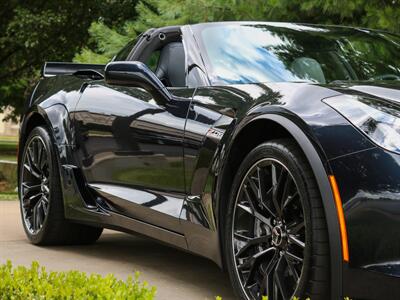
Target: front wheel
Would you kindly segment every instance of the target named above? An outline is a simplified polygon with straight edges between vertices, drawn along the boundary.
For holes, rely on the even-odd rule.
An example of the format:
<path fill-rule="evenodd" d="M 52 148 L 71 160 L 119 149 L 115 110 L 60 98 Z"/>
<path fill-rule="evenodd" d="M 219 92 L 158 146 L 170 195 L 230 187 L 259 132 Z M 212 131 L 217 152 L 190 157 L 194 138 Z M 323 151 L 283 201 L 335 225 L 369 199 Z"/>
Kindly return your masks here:
<path fill-rule="evenodd" d="M 260 299 L 264 296 L 268 296 L 268 300 L 285 300 L 294 298 L 329 299 L 329 253 L 327 229 L 320 195 L 311 169 L 303 154 L 293 141 L 284 139 L 268 142 L 260 145 L 250 152 L 240 166 L 232 188 L 225 225 L 224 246 L 227 269 L 234 289 L 240 299 Z"/>
<path fill-rule="evenodd" d="M 33 244 L 42 245 L 79 244 L 87 244 L 95 242 L 100 236 L 103 229 L 72 223 L 65 219 L 64 214 L 64 207 L 56 150 L 53 145 L 51 138 L 47 130 L 43 127 L 37 127 L 32 130 L 25 143 L 19 166 L 19 195 L 22 221 L 27 237 Z"/>

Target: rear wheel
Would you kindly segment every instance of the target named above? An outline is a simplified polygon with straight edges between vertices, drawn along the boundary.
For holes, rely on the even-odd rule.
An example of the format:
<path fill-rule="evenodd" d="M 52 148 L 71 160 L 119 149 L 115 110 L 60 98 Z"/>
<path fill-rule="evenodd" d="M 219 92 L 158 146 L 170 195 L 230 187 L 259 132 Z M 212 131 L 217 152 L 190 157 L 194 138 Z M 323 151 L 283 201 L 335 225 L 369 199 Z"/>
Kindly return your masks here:
<path fill-rule="evenodd" d="M 240 299 L 260 299 L 266 295 L 271 300 L 291 299 L 295 296 L 302 299 L 309 296 L 313 299 L 329 299 L 329 254 L 327 230 L 322 203 L 313 174 L 303 154 L 292 140 L 277 140 L 260 145 L 248 154 L 239 169 L 233 185 L 225 226 L 225 252 L 228 271 L 234 288 Z"/>
<path fill-rule="evenodd" d="M 36 127 L 32 131 L 26 141 L 21 157 L 19 173 L 19 193 L 21 213 L 24 228 L 28 238 L 32 243 L 40 245 L 69 244 L 86 244 L 95 242 L 100 236 L 102 232 L 102 228 L 98 228 L 72 223 L 65 219 L 62 193 L 56 153 L 52 142 L 50 136 L 44 127 Z"/>

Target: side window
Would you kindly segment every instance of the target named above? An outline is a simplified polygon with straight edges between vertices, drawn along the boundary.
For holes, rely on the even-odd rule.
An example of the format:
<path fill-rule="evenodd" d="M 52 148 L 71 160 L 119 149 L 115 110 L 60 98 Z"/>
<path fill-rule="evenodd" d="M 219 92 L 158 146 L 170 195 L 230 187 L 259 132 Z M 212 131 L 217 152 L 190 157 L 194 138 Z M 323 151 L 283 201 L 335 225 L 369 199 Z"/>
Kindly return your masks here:
<path fill-rule="evenodd" d="M 160 50 L 156 50 L 158 51 L 154 51 L 149 58 L 146 63 L 146 64 L 154 73 L 156 70 L 159 62 L 160 56 Z"/>
<path fill-rule="evenodd" d="M 208 81 L 207 78 L 206 74 L 197 66 L 191 68 L 188 75 L 187 79 L 187 83 L 188 87 L 193 88 L 201 87 L 202 86 L 206 86 Z"/>
<path fill-rule="evenodd" d="M 134 46 L 138 40 L 138 39 L 135 40 L 130 42 L 121 50 L 120 51 L 113 59 L 113 61 L 123 61 L 127 60 L 128 57 Z"/>

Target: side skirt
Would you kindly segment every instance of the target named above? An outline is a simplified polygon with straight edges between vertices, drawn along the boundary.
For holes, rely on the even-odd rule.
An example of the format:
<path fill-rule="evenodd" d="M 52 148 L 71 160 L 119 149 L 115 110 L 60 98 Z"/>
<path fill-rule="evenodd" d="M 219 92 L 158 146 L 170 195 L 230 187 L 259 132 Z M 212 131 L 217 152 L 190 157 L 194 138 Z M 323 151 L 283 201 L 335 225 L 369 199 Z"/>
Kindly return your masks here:
<path fill-rule="evenodd" d="M 88 224 L 88 225 L 107 228 L 130 233 L 138 233 L 186 250 L 188 249 L 186 239 L 184 235 L 179 233 L 168 230 L 139 220 L 106 210 L 98 203 L 92 199 L 83 199 L 83 196 L 90 198 L 90 194 L 84 193 L 87 190 L 83 181 L 81 180 L 78 185 L 77 179 L 74 173 L 75 166 L 64 164 L 60 171 L 61 175 L 65 212 L 65 218 L 78 223 Z"/>
<path fill-rule="evenodd" d="M 112 212 L 103 210 L 98 208 L 97 210 L 82 208 L 70 208 L 69 219 L 76 222 L 83 223 L 94 226 L 99 226 L 124 232 L 133 233 L 137 233 L 156 239 L 160 241 L 186 250 L 188 249 L 186 239 L 183 235 L 135 219 Z"/>

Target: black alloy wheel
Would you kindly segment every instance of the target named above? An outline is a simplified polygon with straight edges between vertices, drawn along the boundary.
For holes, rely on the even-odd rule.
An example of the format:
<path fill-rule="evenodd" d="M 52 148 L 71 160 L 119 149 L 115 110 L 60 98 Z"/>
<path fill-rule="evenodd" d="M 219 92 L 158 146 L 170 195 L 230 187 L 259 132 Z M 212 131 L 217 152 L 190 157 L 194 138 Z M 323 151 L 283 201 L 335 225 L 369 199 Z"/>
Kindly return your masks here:
<path fill-rule="evenodd" d="M 228 261 L 228 268 L 234 288 L 241 299 L 260 299 L 264 296 L 268 296 L 268 300 L 282 300 L 291 299 L 296 296 L 302 298 L 312 295 L 312 299 L 319 299 L 328 295 L 329 287 L 328 283 L 329 253 L 321 255 L 328 246 L 326 227 L 324 218 L 314 218 L 323 214 L 320 197 L 312 174 L 303 155 L 293 141 L 279 140 L 260 145 L 249 154 L 243 162 L 234 183 L 226 225 L 225 247 Z M 318 266 L 312 265 L 316 258 L 323 263 Z M 323 243 L 319 242 L 321 235 Z M 318 251 L 312 251 L 315 246 Z"/>
<path fill-rule="evenodd" d="M 57 154 L 57 149 L 49 133 L 45 127 L 40 126 L 33 129 L 24 143 L 19 162 L 19 192 L 21 215 L 25 232 L 28 238 L 33 244 L 42 245 L 88 244 L 95 242 L 100 236 L 103 229 L 100 227 L 95 227 L 71 222 L 65 218 L 63 195 L 61 185 L 59 165 Z"/>
<path fill-rule="evenodd" d="M 21 201 L 22 214 L 26 229 L 32 234 L 37 234 L 42 227 L 45 221 L 49 211 L 50 185 L 49 152 L 43 139 L 39 136 L 34 136 L 29 142 L 26 148 L 22 162 L 23 167 L 20 181 Z"/>

